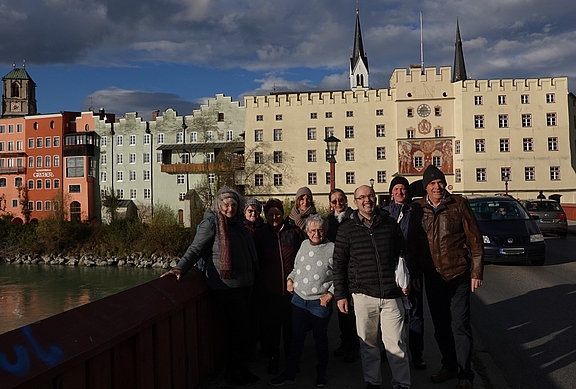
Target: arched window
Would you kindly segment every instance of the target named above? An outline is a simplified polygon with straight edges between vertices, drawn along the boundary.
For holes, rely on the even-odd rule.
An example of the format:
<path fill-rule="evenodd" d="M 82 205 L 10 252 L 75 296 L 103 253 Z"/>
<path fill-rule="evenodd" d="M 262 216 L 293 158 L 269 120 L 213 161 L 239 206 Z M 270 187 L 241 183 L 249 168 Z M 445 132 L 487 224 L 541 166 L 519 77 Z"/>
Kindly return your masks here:
<path fill-rule="evenodd" d="M 71 221 L 78 221 L 78 223 L 81 219 L 81 204 L 77 201 L 73 201 L 70 205 L 70 215 Z"/>
<path fill-rule="evenodd" d="M 13 82 L 11 86 L 11 97 L 20 97 L 20 86 L 17 82 Z"/>
<path fill-rule="evenodd" d="M 86 124 L 85 127 L 85 131 L 90 131 L 90 127 L 89 124 Z"/>

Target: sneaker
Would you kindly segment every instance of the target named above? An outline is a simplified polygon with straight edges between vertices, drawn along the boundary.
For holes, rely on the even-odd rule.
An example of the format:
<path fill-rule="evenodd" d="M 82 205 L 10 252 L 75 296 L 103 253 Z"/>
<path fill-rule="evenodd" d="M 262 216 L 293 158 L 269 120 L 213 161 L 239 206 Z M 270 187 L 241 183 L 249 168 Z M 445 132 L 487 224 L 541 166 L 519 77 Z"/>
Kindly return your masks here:
<path fill-rule="evenodd" d="M 455 389 L 473 389 L 473 385 L 472 381 L 468 380 L 459 380 L 458 384 Z"/>
<path fill-rule="evenodd" d="M 268 374 L 271 375 L 276 376 L 280 373 L 279 370 L 279 362 L 278 358 L 276 358 L 272 357 L 271 359 L 270 357 L 268 368 Z"/>
<path fill-rule="evenodd" d="M 421 356 L 413 356 L 412 360 L 414 368 L 417 370 L 425 370 L 427 366 L 426 362 L 423 360 Z"/>
<path fill-rule="evenodd" d="M 289 377 L 285 372 L 280 375 L 276 377 L 269 380 L 269 384 L 272 386 L 281 386 L 287 384 L 292 384 L 296 382 L 296 378 L 295 376 Z"/>
<path fill-rule="evenodd" d="M 326 386 L 327 384 L 327 380 L 325 375 L 318 375 L 316 379 L 316 387 L 321 388 Z"/>
<path fill-rule="evenodd" d="M 437 373 L 433 374 L 430 378 L 431 381 L 435 383 L 441 383 L 447 381 L 451 379 L 456 378 L 457 374 L 457 372 L 448 370 L 444 368 L 441 368 Z"/>

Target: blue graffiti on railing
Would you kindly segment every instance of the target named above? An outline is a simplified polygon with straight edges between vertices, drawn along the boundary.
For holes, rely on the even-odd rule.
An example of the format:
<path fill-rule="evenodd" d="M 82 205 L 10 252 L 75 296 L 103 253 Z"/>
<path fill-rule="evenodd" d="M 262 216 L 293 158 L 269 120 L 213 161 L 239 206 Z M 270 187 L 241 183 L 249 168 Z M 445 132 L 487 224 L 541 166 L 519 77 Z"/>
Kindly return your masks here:
<path fill-rule="evenodd" d="M 38 358 L 49 367 L 53 367 L 62 361 L 63 351 L 58 347 L 54 345 L 48 345 L 48 350 L 43 349 L 36 339 L 32 335 L 30 326 L 26 326 L 21 328 L 32 354 Z M 18 344 L 13 346 L 13 349 L 16 355 L 16 363 L 10 363 L 10 362 L 4 353 L 0 353 L 0 368 L 17 376 L 22 377 L 26 375 L 30 372 L 30 356 L 27 348 L 23 345 Z"/>

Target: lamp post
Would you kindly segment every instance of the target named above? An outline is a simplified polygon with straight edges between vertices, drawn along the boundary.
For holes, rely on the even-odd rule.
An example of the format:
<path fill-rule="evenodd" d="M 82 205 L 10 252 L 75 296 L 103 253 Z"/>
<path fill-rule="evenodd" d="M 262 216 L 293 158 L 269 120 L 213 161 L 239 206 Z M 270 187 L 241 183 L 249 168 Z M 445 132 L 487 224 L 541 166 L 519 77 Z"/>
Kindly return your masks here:
<path fill-rule="evenodd" d="M 373 190 L 374 186 L 374 182 L 375 182 L 374 178 L 372 178 L 369 180 L 370 182 L 371 187 Z"/>
<path fill-rule="evenodd" d="M 330 163 L 330 190 L 333 190 L 335 187 L 335 167 L 336 161 L 335 157 L 337 153 L 338 148 L 338 144 L 340 140 L 332 135 L 323 140 L 326 141 L 328 162 Z"/>
<path fill-rule="evenodd" d="M 504 173 L 503 178 L 503 179 L 505 183 L 505 195 L 508 195 L 508 185 L 510 178 L 509 173 Z"/>
<path fill-rule="evenodd" d="M 186 119 L 184 115 L 182 118 L 182 133 L 183 151 L 183 155 L 186 155 L 186 148 L 185 143 L 186 145 L 186 130 L 188 127 L 186 123 Z M 186 186 L 187 192 L 185 193 L 188 193 L 189 189 L 189 175 L 188 170 L 187 168 L 186 177 Z M 181 163 L 182 161 L 185 157 L 182 157 Z M 190 163 L 189 159 L 187 163 Z"/>
<path fill-rule="evenodd" d="M 153 195 L 154 191 L 153 180 L 153 176 L 154 164 L 152 163 L 153 153 L 153 143 L 151 131 L 150 127 L 150 123 L 146 120 L 146 129 L 145 131 L 147 135 L 148 133 L 149 138 L 150 148 L 150 152 L 149 161 L 151 169 L 150 170 L 150 203 L 151 217 L 155 216 L 154 215 L 154 202 Z"/>

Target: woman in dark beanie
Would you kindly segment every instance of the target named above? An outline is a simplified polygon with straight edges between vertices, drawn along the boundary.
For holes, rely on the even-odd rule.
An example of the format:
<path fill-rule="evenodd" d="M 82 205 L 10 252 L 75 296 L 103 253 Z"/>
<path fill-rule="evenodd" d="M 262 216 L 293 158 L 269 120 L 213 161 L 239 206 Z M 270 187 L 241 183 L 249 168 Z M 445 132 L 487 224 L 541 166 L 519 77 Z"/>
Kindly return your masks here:
<path fill-rule="evenodd" d="M 264 346 L 269 360 L 268 374 L 279 375 L 280 339 L 283 334 L 284 355 L 287 355 L 292 341 L 292 306 L 291 301 L 292 295 L 286 290 L 286 277 L 292 270 L 294 266 L 294 259 L 303 239 L 302 233 L 298 227 L 291 225 L 284 220 L 284 209 L 281 201 L 277 199 L 269 199 L 264 207 L 264 212 L 267 222 L 263 228 L 255 232 L 254 239 L 258 256 L 261 283 L 263 291 L 261 309 Z"/>
<path fill-rule="evenodd" d="M 256 251 L 249 231 L 245 228 L 239 213 L 239 209 L 244 209 L 244 201 L 236 191 L 226 186 L 218 191 L 212 208 L 206 211 L 203 220 L 198 227 L 193 241 L 175 268 L 161 275 L 163 276 L 174 276 L 178 280 L 183 276 L 202 258 L 206 261 L 206 277 L 214 302 L 218 322 L 222 324 L 221 333 L 225 335 L 225 343 L 227 351 L 225 376 L 233 385 L 244 386 L 259 382 L 259 378 L 249 371 L 247 363 L 250 306 L 254 272 L 257 265 Z"/>
<path fill-rule="evenodd" d="M 287 220 L 290 224 L 298 226 L 303 232 L 306 223 L 306 219 L 309 215 L 317 213 L 313 200 L 313 196 L 311 190 L 307 187 L 302 187 L 297 190 L 296 196 L 295 203 L 293 207 Z"/>

